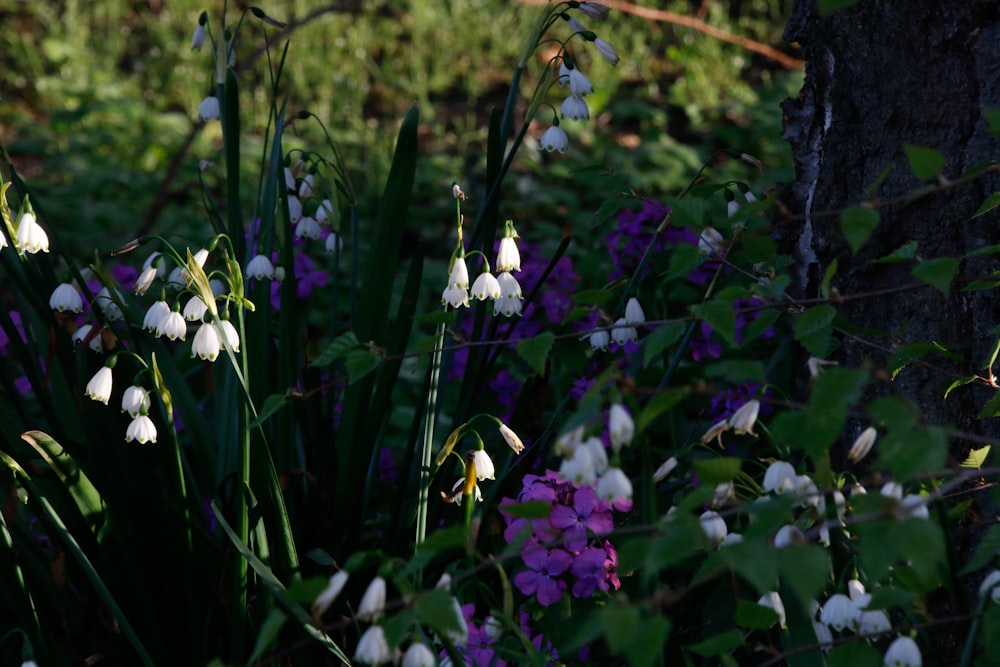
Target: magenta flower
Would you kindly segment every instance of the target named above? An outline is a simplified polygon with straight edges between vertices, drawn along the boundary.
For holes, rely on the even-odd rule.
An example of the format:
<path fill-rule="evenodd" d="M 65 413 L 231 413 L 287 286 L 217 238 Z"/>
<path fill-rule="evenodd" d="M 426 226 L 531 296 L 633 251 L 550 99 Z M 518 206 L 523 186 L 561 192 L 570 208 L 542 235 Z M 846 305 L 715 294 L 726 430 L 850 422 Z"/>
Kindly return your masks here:
<path fill-rule="evenodd" d="M 575 557 L 570 571 L 577 579 L 572 588 L 572 596 L 579 598 L 587 598 L 591 596 L 598 590 L 605 591 L 609 589 L 608 572 L 605 566 L 607 558 L 607 553 L 604 548 L 588 547 Z"/>
<path fill-rule="evenodd" d="M 563 537 L 566 547 L 572 551 L 583 551 L 588 539 L 588 530 L 601 537 L 608 534 L 615 528 L 610 504 L 597 498 L 594 488 L 587 486 L 581 486 L 576 489 L 571 506 L 559 505 L 553 507 L 550 517 L 552 524 L 563 531 Z"/>
<path fill-rule="evenodd" d="M 532 545 L 525 548 L 522 554 L 522 558 L 529 569 L 518 573 L 514 578 L 514 583 L 522 593 L 529 596 L 534 595 L 542 606 L 548 606 L 560 600 L 566 583 L 556 579 L 570 568 L 573 562 L 573 556 L 561 549 L 554 549 L 550 551 L 539 545 Z"/>

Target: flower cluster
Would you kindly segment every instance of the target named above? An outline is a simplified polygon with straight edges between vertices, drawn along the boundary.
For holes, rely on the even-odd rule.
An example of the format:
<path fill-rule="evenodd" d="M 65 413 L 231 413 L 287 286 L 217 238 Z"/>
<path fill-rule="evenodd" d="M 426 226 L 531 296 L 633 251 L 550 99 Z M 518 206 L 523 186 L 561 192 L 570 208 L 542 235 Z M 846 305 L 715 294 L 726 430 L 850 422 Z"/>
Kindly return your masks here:
<path fill-rule="evenodd" d="M 520 284 L 511 272 L 521 271 L 521 261 L 517 243 L 518 236 L 512 220 L 506 220 L 504 235 L 500 242 L 495 265 L 499 275 L 494 277 L 490 270 L 488 263 L 484 263 L 484 269 L 473 283 L 471 289 L 471 297 L 479 301 L 492 300 L 494 304 L 494 315 L 502 314 L 507 317 L 521 315 L 523 295 Z M 469 274 L 461 239 L 459 239 L 458 247 L 451 260 L 448 283 L 442 294 L 441 304 L 453 308 L 468 307 L 470 297 Z"/>

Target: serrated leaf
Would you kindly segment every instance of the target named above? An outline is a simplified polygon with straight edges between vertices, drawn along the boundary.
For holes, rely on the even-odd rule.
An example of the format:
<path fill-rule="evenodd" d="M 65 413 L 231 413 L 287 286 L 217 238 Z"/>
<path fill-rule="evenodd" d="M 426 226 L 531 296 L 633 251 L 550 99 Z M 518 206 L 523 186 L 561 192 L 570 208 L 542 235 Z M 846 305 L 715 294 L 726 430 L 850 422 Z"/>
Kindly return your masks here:
<path fill-rule="evenodd" d="M 880 466 L 886 469 L 898 480 L 907 480 L 919 474 L 935 474 L 944 469 L 947 458 L 947 437 L 941 429 L 932 427 L 923 427 L 903 430 L 891 431 L 880 441 L 878 448 Z"/>
<path fill-rule="evenodd" d="M 775 309 L 760 311 L 756 318 L 749 323 L 743 330 L 743 342 L 746 343 L 756 339 L 768 331 L 781 316 L 781 312 Z"/>
<path fill-rule="evenodd" d="M 643 349 L 643 366 L 647 367 L 653 359 L 657 358 L 661 353 L 679 340 L 683 335 L 686 328 L 685 324 L 681 322 L 668 322 L 659 326 L 645 338 Z"/>
<path fill-rule="evenodd" d="M 732 481 L 739 474 L 741 467 L 741 459 L 734 457 L 716 457 L 716 458 L 696 460 L 692 463 L 694 470 L 702 484 L 711 486 Z"/>
<path fill-rule="evenodd" d="M 820 14 L 824 16 L 833 12 L 850 6 L 856 3 L 859 0 L 819 0 L 818 6 Z"/>
<path fill-rule="evenodd" d="M 349 331 L 339 336 L 326 347 L 321 354 L 310 362 L 310 366 L 322 366 L 328 364 L 338 358 L 345 355 L 352 350 L 358 347 L 359 343 L 356 336 L 353 332 Z"/>
<path fill-rule="evenodd" d="M 533 337 L 519 340 L 516 345 L 516 349 L 521 358 L 525 360 L 534 371 L 541 375 L 544 374 L 547 360 L 555 338 L 553 332 L 544 332 Z"/>
<path fill-rule="evenodd" d="M 972 218 L 978 217 L 992 210 L 998 206 L 1000 206 L 1000 192 L 996 192 L 987 197 L 986 199 L 973 215 Z"/>
<path fill-rule="evenodd" d="M 760 630 L 765 630 L 777 624 L 779 620 L 779 615 L 774 609 L 746 600 L 740 599 L 737 604 L 737 608 L 735 618 L 736 624 L 746 628 Z"/>
<path fill-rule="evenodd" d="M 930 342 L 918 342 L 903 345 L 897 348 L 894 352 L 889 362 L 887 369 L 893 379 L 907 365 L 913 361 L 921 359 L 931 352 L 938 351 L 940 346 Z"/>
<path fill-rule="evenodd" d="M 716 299 L 706 303 L 692 306 L 691 310 L 694 315 L 708 324 L 732 346 L 736 346 L 735 335 L 735 327 L 736 321 L 735 312 L 730 301 Z"/>
<path fill-rule="evenodd" d="M 940 174 L 945 165 L 945 156 L 939 151 L 932 148 L 922 147 L 908 144 L 904 144 L 904 148 L 909 164 L 911 170 L 918 179 L 923 180 L 928 180 L 934 178 Z"/>
<path fill-rule="evenodd" d="M 796 321 L 793 329 L 795 337 L 812 355 L 821 358 L 825 357 L 830 345 L 833 328 L 832 324 L 837 312 L 833 306 L 827 305 L 819 305 L 809 309 L 800 314 Z"/>
<path fill-rule="evenodd" d="M 348 353 L 345 366 L 348 374 L 348 383 L 353 384 L 367 375 L 376 369 L 381 361 L 381 357 L 372 350 L 366 348 L 355 350 Z"/>
<path fill-rule="evenodd" d="M 424 593 L 418 596 L 413 607 L 413 612 L 420 623 L 429 627 L 444 636 L 454 636 L 459 634 L 462 628 L 461 610 L 450 593 L 442 589 L 435 589 Z"/>
<path fill-rule="evenodd" d="M 992 417 L 1000 416 L 1000 392 L 997 392 L 984 406 L 979 412 L 978 417 L 981 419 Z"/>
<path fill-rule="evenodd" d="M 880 215 L 876 209 L 864 207 L 852 207 L 844 210 L 840 216 L 840 223 L 841 229 L 853 253 L 857 252 L 867 241 L 880 222 Z"/>
<path fill-rule="evenodd" d="M 913 268 L 912 273 L 916 278 L 938 289 L 946 298 L 949 294 L 951 284 L 959 267 L 959 259 L 952 257 L 940 257 L 921 262 Z"/>
<path fill-rule="evenodd" d="M 911 241 L 896 249 L 887 255 L 881 258 L 872 261 L 873 264 L 888 263 L 897 263 L 911 260 L 915 258 L 919 244 L 915 241 Z"/>
<path fill-rule="evenodd" d="M 960 467 L 980 469 L 982 468 L 991 449 L 991 445 L 987 445 L 981 448 L 971 450 L 968 457 L 960 464 Z"/>

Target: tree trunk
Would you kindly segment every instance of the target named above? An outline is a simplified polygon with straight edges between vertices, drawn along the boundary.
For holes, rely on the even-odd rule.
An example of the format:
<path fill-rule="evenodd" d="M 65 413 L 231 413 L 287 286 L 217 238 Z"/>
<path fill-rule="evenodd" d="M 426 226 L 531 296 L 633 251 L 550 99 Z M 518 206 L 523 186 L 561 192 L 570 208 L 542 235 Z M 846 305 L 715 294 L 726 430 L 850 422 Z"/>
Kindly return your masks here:
<path fill-rule="evenodd" d="M 903 144 L 935 148 L 947 158 L 941 176 L 954 181 L 975 165 L 1000 158 L 1000 138 L 990 133 L 983 109 L 1000 109 L 1000 3 L 995 0 L 864 0 L 821 18 L 814 0 L 796 0 L 784 39 L 802 44 L 807 70 L 800 97 L 784 101 L 785 136 L 793 148 L 797 177 L 781 195 L 792 216 L 778 222 L 779 240 L 797 259 L 794 289 L 802 297 L 816 297 L 824 273 L 835 259 L 839 264 L 831 284 L 844 297 L 882 291 L 882 295 L 839 303 L 837 311 L 863 330 L 837 337 L 841 347 L 832 355 L 844 364 L 885 368 L 895 346 L 916 341 L 936 341 L 955 353 L 960 361 L 935 354 L 905 368 L 883 391 L 900 391 L 918 403 L 926 423 L 953 425 L 964 431 L 993 439 L 1000 438 L 1000 419 L 978 419 L 977 414 L 997 390 L 971 385 L 957 389 L 944 401 L 944 389 L 954 378 L 982 372 L 995 343 L 1000 322 L 1000 290 L 962 291 L 968 280 L 1000 269 L 998 254 L 963 259 L 948 297 L 931 287 L 891 291 L 917 282 L 911 274 L 915 261 L 872 264 L 912 240 L 917 243 L 917 258 L 958 257 L 1000 242 L 1000 208 L 972 219 L 986 197 L 1000 190 L 1000 176 L 994 171 L 960 186 L 936 188 L 931 194 L 907 203 L 903 199 L 928 184 L 912 175 Z M 882 220 L 866 244 L 853 256 L 841 232 L 838 211 L 871 200 Z M 972 519 L 957 532 L 963 559 L 975 541 Z M 951 463 L 960 462 L 974 443 L 957 439 L 951 444 Z M 953 656 L 959 648 L 957 631 L 944 631 L 939 638 Z"/>

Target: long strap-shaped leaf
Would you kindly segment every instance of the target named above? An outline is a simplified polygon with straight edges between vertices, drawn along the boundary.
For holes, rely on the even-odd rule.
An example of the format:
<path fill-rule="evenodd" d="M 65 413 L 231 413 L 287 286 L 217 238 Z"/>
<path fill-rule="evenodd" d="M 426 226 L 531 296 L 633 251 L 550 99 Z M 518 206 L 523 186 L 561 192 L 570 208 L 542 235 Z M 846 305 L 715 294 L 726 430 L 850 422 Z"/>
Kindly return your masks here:
<path fill-rule="evenodd" d="M 313 625 L 312 620 L 302 607 L 288 597 L 286 588 L 277 578 L 266 564 L 259 559 L 244 542 L 240 540 L 229 525 L 213 499 L 211 505 L 212 509 L 220 525 L 238 551 L 240 552 L 287 613 L 297 620 L 306 632 L 316 639 L 346 664 L 351 664 L 346 655 L 328 635 Z"/>
<path fill-rule="evenodd" d="M 101 601 L 106 605 L 117 621 L 123 633 L 135 650 L 143 665 L 153 667 L 155 663 L 150 656 L 108 588 L 97 571 L 40 489 L 22 467 L 13 458 L 0 451 L 0 459 L 17 475 L 21 476 L 28 489 L 30 498 L 37 503 L 55 527 L 61 539 L 68 548 L 87 577 Z"/>

